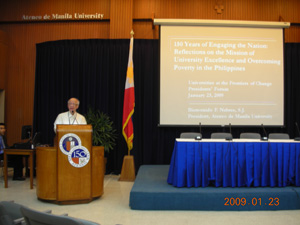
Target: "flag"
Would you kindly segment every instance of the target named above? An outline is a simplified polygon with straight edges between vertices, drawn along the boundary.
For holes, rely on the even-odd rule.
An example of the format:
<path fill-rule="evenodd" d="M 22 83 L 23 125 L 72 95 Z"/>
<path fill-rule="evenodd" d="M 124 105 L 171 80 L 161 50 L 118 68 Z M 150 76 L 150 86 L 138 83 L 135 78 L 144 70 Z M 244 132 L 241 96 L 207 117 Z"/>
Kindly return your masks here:
<path fill-rule="evenodd" d="M 122 132 L 128 147 L 128 153 L 133 147 L 133 140 L 134 134 L 133 129 L 132 116 L 134 112 L 135 103 L 134 84 L 133 62 L 133 37 L 131 37 L 130 41 L 130 45 L 128 63 L 126 78 L 125 89 L 124 93 L 123 114 L 123 123 Z"/>

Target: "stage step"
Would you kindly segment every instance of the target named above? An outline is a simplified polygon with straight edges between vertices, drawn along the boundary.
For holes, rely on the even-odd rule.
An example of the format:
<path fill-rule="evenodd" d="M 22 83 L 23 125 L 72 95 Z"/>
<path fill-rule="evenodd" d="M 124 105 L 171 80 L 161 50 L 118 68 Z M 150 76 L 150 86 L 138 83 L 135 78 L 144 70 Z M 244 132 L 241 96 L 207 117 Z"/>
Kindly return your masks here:
<path fill-rule="evenodd" d="M 131 209 L 140 210 L 198 210 L 221 211 L 241 211 L 264 210 L 291 210 L 300 209 L 300 187 L 293 187 L 295 186 L 274 188 L 268 187 L 255 187 L 250 188 L 246 187 L 240 188 L 205 187 L 191 188 L 178 188 L 168 184 L 167 179 L 169 169 L 169 165 L 143 165 L 140 168 L 130 194 L 130 200 L 129 204 Z"/>

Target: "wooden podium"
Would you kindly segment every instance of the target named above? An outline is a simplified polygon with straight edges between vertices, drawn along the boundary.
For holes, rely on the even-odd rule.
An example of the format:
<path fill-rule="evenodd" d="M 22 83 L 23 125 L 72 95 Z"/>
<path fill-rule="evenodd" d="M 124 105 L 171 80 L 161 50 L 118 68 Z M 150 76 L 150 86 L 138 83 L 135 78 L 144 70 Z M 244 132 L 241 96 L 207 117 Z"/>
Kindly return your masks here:
<path fill-rule="evenodd" d="M 57 125 L 57 132 L 54 147 L 38 147 L 36 150 L 36 159 L 37 163 L 36 167 L 37 177 L 37 199 L 49 201 L 59 204 L 71 204 L 86 203 L 91 201 L 95 198 L 100 197 L 103 193 L 104 167 L 104 147 L 92 147 L 92 125 Z"/>

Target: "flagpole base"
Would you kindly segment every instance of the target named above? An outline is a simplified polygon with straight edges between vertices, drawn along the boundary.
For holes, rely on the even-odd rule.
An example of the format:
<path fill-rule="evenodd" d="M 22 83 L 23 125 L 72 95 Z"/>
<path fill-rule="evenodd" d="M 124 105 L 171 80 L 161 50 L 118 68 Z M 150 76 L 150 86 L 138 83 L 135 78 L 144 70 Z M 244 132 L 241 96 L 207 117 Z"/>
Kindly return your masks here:
<path fill-rule="evenodd" d="M 134 181 L 135 179 L 135 172 L 134 159 L 132 155 L 128 155 L 123 157 L 123 163 L 121 173 L 119 180 L 120 181 Z"/>

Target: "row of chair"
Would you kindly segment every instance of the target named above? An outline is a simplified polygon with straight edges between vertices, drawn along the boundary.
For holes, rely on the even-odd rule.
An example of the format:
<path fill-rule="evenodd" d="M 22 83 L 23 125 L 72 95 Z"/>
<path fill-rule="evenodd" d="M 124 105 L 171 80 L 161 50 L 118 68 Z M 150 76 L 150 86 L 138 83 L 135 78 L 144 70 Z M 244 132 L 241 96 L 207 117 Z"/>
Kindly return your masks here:
<path fill-rule="evenodd" d="M 231 133 L 219 132 L 221 133 L 212 133 L 211 135 L 211 139 L 231 139 L 233 138 Z M 261 139 L 261 135 L 258 133 L 241 133 L 240 135 L 240 139 Z M 180 138 L 186 138 L 190 139 L 190 138 L 194 139 L 198 137 L 202 138 L 202 134 L 200 133 L 190 132 L 180 133 Z M 289 134 L 285 133 L 270 133 L 268 137 L 270 139 L 290 139 L 290 138 Z"/>
<path fill-rule="evenodd" d="M 43 212 L 37 211 L 29 208 L 17 203 L 8 201 L 0 201 L 0 225 L 100 225 L 97 223 L 93 222 L 68 216 L 67 214 L 61 215 L 56 215 L 52 214 L 50 210 Z"/>

